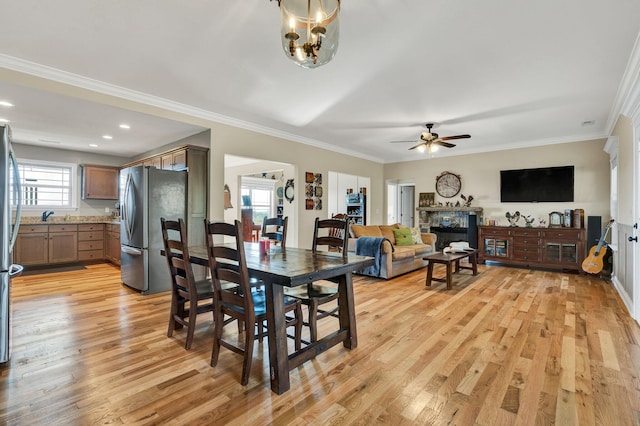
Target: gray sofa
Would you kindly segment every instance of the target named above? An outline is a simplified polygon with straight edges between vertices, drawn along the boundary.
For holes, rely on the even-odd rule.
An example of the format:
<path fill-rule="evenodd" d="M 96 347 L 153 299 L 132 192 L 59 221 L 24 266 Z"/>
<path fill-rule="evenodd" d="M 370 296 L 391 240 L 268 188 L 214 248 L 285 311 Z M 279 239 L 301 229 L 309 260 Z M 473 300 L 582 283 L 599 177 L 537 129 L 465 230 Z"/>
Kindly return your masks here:
<path fill-rule="evenodd" d="M 351 225 L 350 230 L 350 236 L 348 246 L 348 251 L 356 253 L 357 238 L 364 237 L 381 237 L 386 238 L 390 241 L 383 241 L 381 249 L 381 261 L 380 270 L 376 277 L 390 279 L 399 275 L 422 268 L 428 265 L 428 261 L 421 259 L 426 255 L 435 251 L 436 235 L 432 233 L 421 233 L 421 238 L 424 244 L 418 244 L 402 246 L 396 245 L 393 230 L 403 226 L 399 224 L 392 225 Z"/>

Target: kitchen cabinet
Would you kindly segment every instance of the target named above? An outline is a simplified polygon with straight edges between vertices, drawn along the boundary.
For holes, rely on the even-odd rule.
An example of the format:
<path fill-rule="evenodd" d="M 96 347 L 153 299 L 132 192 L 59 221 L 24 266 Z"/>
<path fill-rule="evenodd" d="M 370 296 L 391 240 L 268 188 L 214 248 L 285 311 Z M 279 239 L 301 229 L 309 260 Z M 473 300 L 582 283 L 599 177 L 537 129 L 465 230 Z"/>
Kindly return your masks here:
<path fill-rule="evenodd" d="M 118 200 L 119 178 L 119 168 L 107 166 L 89 165 L 82 165 L 82 199 L 93 199 Z"/>
<path fill-rule="evenodd" d="M 14 257 L 13 261 L 18 264 L 25 266 L 46 264 L 49 262 L 48 251 L 49 246 L 48 241 L 48 225 L 22 225 L 19 230 L 13 252 Z"/>
<path fill-rule="evenodd" d="M 78 256 L 77 225 L 22 225 L 20 229 L 14 250 L 14 262 L 24 266 L 35 265 L 42 265 L 59 263 L 74 262 L 78 260 Z"/>
<path fill-rule="evenodd" d="M 99 223 L 95 224 L 84 224 L 78 225 L 78 260 L 83 261 L 99 260 L 104 259 L 104 224 Z"/>
<path fill-rule="evenodd" d="M 117 265 L 120 265 L 120 254 L 121 250 L 120 239 L 120 224 L 106 224 L 105 229 L 104 244 L 105 242 L 105 257 L 108 261 Z"/>
<path fill-rule="evenodd" d="M 77 225 L 49 225 L 48 234 L 49 232 L 49 263 L 56 263 L 73 262 L 78 260 L 78 254 Z"/>
<path fill-rule="evenodd" d="M 149 166 L 154 167 L 160 169 L 162 168 L 162 158 L 160 157 L 152 157 L 152 158 L 145 160 L 143 163 L 144 166 Z"/>
<path fill-rule="evenodd" d="M 187 149 L 179 149 L 179 150 L 171 152 L 161 155 L 161 159 L 160 163 L 162 169 L 167 170 L 185 170 L 187 166 Z"/>

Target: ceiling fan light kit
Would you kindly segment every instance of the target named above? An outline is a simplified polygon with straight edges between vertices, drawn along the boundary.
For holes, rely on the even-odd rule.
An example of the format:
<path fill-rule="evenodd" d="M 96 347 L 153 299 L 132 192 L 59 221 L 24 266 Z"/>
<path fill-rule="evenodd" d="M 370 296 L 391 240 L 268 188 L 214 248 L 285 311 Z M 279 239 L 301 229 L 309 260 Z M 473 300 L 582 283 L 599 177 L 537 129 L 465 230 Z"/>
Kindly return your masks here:
<path fill-rule="evenodd" d="M 427 152 L 431 154 L 437 152 L 440 146 L 448 148 L 452 148 L 456 146 L 455 144 L 447 142 L 445 141 L 450 140 L 470 138 L 471 136 L 467 134 L 451 136 L 441 137 L 438 134 L 431 131 L 435 123 L 427 123 L 426 126 L 428 130 L 427 132 L 422 132 L 420 136 L 420 142 L 408 149 L 410 150 L 417 149 L 421 153 Z M 414 141 L 392 141 L 391 143 L 416 142 Z"/>
<path fill-rule="evenodd" d="M 315 68 L 323 65 L 332 60 L 337 50 L 339 42 L 339 22 L 340 0 L 277 0 L 281 13 L 281 34 L 282 46 L 287 57 L 303 68 Z"/>

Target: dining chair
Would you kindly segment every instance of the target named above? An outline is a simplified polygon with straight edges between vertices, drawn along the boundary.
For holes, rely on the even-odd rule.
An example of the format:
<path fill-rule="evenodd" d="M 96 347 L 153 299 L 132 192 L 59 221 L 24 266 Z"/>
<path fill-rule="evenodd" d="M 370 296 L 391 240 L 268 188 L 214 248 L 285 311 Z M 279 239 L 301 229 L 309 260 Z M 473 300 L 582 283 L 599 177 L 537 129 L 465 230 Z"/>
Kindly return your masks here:
<path fill-rule="evenodd" d="M 290 288 L 285 288 L 285 293 L 301 301 L 308 309 L 308 317 L 304 325 L 308 326 L 310 331 L 310 342 L 317 342 L 317 321 L 328 316 L 338 317 L 339 306 L 336 301 L 336 307 L 320 309 L 320 307 L 339 298 L 337 283 L 326 280 L 309 283 L 305 286 Z M 312 249 L 314 253 L 320 251 L 318 247 L 327 246 L 326 251 L 338 250 L 343 257 L 347 257 L 348 229 L 348 220 L 338 218 L 322 219 L 316 218 L 315 222 Z"/>
<path fill-rule="evenodd" d="M 176 220 L 167 220 L 162 216 L 161 221 L 162 236 L 165 254 L 171 278 L 171 302 L 169 322 L 167 336 L 172 337 L 174 331 L 185 326 L 187 330 L 185 349 L 190 349 L 193 339 L 197 315 L 206 312 L 214 312 L 214 293 L 211 279 L 205 279 L 196 281 L 189 258 L 189 251 L 187 241 L 187 233 L 185 224 L 182 218 Z"/>
<path fill-rule="evenodd" d="M 275 217 L 273 218 L 267 218 L 263 219 L 261 235 L 263 237 L 267 237 L 276 244 L 279 243 L 282 248 L 285 248 L 286 244 L 287 229 L 288 223 L 288 217 L 281 218 Z"/>
<path fill-rule="evenodd" d="M 221 346 L 244 356 L 241 384 L 245 386 L 248 382 L 252 361 L 254 341 L 267 335 L 266 318 L 266 302 L 264 289 L 252 286 L 249 277 L 243 239 L 242 223 L 236 220 L 233 224 L 222 222 L 211 222 L 205 218 L 205 228 L 207 251 L 213 284 L 215 311 L 215 330 L 211 361 L 212 368 L 217 365 Z M 294 341 L 296 351 L 301 349 L 302 313 L 301 302 L 294 298 L 284 296 L 284 312 L 295 314 L 286 318 L 287 327 L 291 326 L 295 327 Z M 224 314 L 238 321 L 239 335 L 244 333 L 244 347 L 234 345 L 231 341 L 223 339 Z M 235 291 L 224 290 L 220 284 L 224 282 L 236 283 L 239 288 Z M 226 238 L 233 238 L 233 243 L 218 243 Z"/>

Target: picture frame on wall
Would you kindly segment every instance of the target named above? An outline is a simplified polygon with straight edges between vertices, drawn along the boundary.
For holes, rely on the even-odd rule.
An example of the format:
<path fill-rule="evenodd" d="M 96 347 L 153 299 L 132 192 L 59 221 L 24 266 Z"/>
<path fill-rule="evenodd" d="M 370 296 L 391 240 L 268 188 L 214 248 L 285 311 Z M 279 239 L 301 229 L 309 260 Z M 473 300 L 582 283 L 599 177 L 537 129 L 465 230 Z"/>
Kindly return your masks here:
<path fill-rule="evenodd" d="M 306 172 L 305 175 L 305 183 L 308 183 L 313 184 L 314 182 L 314 173 L 310 172 Z"/>
<path fill-rule="evenodd" d="M 305 201 L 305 209 L 308 210 L 313 210 L 315 207 L 315 203 L 313 199 L 311 198 L 307 198 Z"/>
<path fill-rule="evenodd" d="M 419 196 L 419 207 L 429 207 L 435 205 L 435 193 L 433 192 L 428 192 L 424 193 L 420 193 Z"/>

